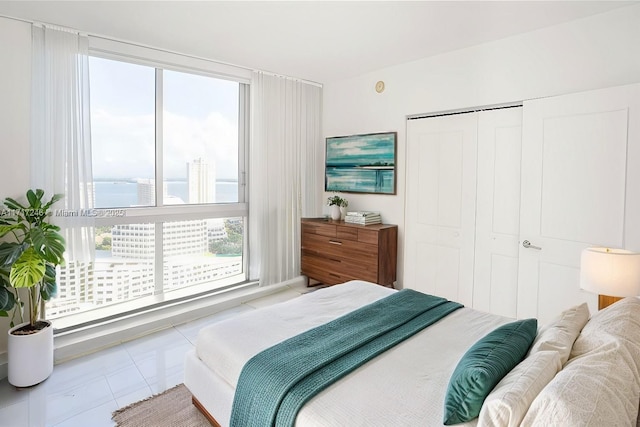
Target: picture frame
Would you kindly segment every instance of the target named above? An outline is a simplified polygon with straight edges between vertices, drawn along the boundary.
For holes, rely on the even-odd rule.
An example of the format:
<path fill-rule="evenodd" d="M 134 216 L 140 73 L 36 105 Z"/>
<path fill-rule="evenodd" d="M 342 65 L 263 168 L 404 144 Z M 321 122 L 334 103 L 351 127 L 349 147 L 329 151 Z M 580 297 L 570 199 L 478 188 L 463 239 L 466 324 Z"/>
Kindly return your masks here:
<path fill-rule="evenodd" d="M 325 175 L 325 191 L 354 193 L 387 194 L 396 195 L 397 132 L 381 132 L 366 134 L 330 137 L 326 137 Z"/>

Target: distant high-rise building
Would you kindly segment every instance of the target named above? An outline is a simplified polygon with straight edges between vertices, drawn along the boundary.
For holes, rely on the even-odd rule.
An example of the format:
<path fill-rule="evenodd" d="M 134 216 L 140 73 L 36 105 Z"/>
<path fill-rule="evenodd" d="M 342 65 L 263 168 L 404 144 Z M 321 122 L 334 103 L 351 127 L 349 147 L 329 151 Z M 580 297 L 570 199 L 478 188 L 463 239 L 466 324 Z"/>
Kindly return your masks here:
<path fill-rule="evenodd" d="M 137 179 L 137 191 L 138 205 L 143 206 L 152 206 L 156 205 L 155 188 L 155 179 Z M 165 198 L 168 194 L 167 182 L 163 182 L 163 195 Z"/>
<path fill-rule="evenodd" d="M 211 203 L 215 202 L 215 187 L 216 183 L 215 174 L 215 165 L 201 158 L 192 161 L 187 164 L 188 189 L 189 193 L 189 204 Z"/>
<path fill-rule="evenodd" d="M 202 255 L 206 253 L 208 241 L 206 220 L 189 220 L 183 221 L 164 222 L 163 227 L 163 252 L 165 257 L 189 255 Z M 124 224 L 112 226 L 112 257 L 117 258 L 146 260 L 155 258 L 156 245 L 155 240 L 155 224 L 143 223 L 145 224 Z"/>

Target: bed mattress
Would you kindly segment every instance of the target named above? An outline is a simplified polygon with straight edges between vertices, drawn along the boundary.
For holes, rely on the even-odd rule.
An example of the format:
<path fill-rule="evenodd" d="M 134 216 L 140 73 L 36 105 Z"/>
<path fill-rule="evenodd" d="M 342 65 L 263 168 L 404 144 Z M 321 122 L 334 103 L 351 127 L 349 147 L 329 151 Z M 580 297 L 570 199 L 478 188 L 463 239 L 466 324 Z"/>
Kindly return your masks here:
<path fill-rule="evenodd" d="M 445 392 L 450 377 L 458 361 L 471 345 L 490 331 L 512 319 L 462 308 L 357 369 L 313 398 L 298 414 L 296 425 L 305 427 L 320 426 L 427 426 L 442 425 Z M 283 340 L 331 320 L 396 291 L 366 282 L 354 281 L 315 291 L 289 301 L 241 315 L 215 324 L 200 330 L 195 351 L 187 360 L 188 370 L 194 374 L 186 377 L 185 382 L 199 400 L 205 399 L 192 389 L 212 389 L 202 384 L 189 386 L 207 373 L 217 390 L 210 391 L 220 396 L 215 407 L 206 407 L 221 425 L 228 425 L 233 393 L 243 366 L 255 354 Z"/>

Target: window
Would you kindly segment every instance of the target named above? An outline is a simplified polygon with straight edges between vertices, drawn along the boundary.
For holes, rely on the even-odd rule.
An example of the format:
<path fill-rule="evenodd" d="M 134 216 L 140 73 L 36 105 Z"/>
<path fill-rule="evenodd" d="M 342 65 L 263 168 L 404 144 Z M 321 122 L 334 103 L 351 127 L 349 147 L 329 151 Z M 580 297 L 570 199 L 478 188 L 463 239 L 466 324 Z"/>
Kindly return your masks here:
<path fill-rule="evenodd" d="M 147 61 L 131 61 L 128 56 L 98 55 L 90 57 L 91 124 L 94 210 L 89 213 L 95 220 L 95 259 L 91 262 L 68 262 L 61 270 L 59 277 L 59 296 L 47 303 L 47 318 L 57 319 L 106 307 L 122 312 L 169 300 L 244 283 L 247 278 L 245 223 L 248 214 L 245 202 L 246 187 L 243 183 L 248 84 L 240 79 L 222 78 L 197 68 L 158 65 Z"/>

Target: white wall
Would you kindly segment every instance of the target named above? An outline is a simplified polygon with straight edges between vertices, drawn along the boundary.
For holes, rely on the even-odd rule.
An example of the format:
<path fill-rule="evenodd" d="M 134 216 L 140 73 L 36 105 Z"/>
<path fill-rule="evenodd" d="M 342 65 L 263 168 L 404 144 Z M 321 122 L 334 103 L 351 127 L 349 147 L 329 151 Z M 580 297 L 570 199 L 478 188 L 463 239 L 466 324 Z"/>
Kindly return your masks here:
<path fill-rule="evenodd" d="M 31 54 L 31 28 L 28 24 L 18 21 L 0 18 L 0 152 L 0 201 L 7 197 L 20 197 L 25 193 L 30 181 L 29 142 L 30 129 L 29 120 L 30 98 Z M 6 332 L 9 328 L 9 321 L 5 318 L 0 318 L 0 378 L 6 377 L 6 372 L 2 372 L 2 367 L 6 368 L 2 358 L 6 356 L 7 336 Z"/>
<path fill-rule="evenodd" d="M 635 5 L 576 21 L 388 68 L 347 80 L 328 83 L 324 85 L 324 136 L 332 136 L 387 131 L 398 131 L 397 196 L 383 196 L 347 194 L 352 210 L 381 210 L 384 222 L 399 224 L 399 270 L 398 284 L 402 286 L 403 245 L 404 241 L 404 216 L 406 116 L 434 112 L 506 103 L 631 83 L 640 82 L 640 5 Z M 386 83 L 386 90 L 381 94 L 375 93 L 374 86 L 379 79 Z"/>

